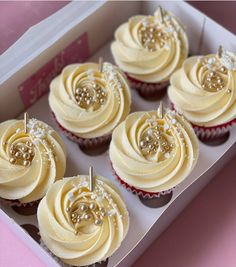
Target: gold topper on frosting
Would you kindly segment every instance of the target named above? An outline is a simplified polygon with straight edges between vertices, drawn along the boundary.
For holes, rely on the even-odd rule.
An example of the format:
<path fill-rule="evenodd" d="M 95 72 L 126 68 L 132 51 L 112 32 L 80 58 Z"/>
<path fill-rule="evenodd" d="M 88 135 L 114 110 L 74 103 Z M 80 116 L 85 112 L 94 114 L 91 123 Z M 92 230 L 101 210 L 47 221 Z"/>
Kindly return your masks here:
<path fill-rule="evenodd" d="M 13 164 L 21 165 L 26 167 L 30 166 L 31 163 L 34 157 L 35 152 L 34 151 L 34 144 L 30 141 L 29 140 L 25 142 L 21 141 L 15 142 L 14 143 L 10 145 L 9 152 L 10 158 L 9 156 L 9 161 L 12 165 Z M 27 137 L 28 135 L 28 126 L 27 128 L 29 118 L 28 113 L 25 113 L 24 116 L 24 133 Z"/>
<path fill-rule="evenodd" d="M 204 68 L 206 68 L 206 72 L 205 72 L 201 81 L 201 85 L 204 90 L 211 92 L 218 92 L 224 90 L 228 93 L 231 93 L 231 89 L 226 87 L 228 83 L 229 74 L 229 70 L 236 70 L 236 56 L 233 54 L 224 50 L 222 46 L 219 46 L 218 51 L 215 56 L 208 56 L 201 58 L 201 62 Z"/>
<path fill-rule="evenodd" d="M 89 224 L 93 224 L 96 226 L 102 226 L 104 221 L 105 217 L 114 215 L 114 209 L 113 211 L 112 206 L 115 206 L 111 197 L 104 189 L 101 182 L 95 181 L 95 178 L 93 174 L 93 167 L 89 167 L 89 183 L 85 180 L 79 183 L 75 184 L 75 190 L 70 192 L 66 210 L 69 220 L 72 224 L 74 228 L 74 232 L 77 236 L 79 233 L 80 228 Z M 111 206 L 109 210 L 107 211 L 103 205 L 99 202 L 104 198 L 106 198 L 108 202 Z M 79 196 L 84 193 L 83 197 Z"/>
<path fill-rule="evenodd" d="M 80 80 L 76 87 L 74 92 L 74 96 L 77 103 L 80 107 L 87 110 L 92 109 L 90 110 L 95 110 L 99 109 L 102 105 L 104 105 L 107 99 L 107 91 L 103 84 L 97 82 L 94 76 L 94 74 L 93 70 L 88 70 L 87 73 L 87 79 Z M 99 71 L 102 75 L 103 69 L 103 63 L 102 58 L 99 58 Z"/>
<path fill-rule="evenodd" d="M 141 150 L 143 155 L 147 158 L 156 154 L 159 152 L 164 155 L 165 158 L 169 158 L 171 150 L 174 148 L 174 144 L 168 141 L 168 139 L 166 138 L 164 133 L 169 130 L 169 126 L 168 124 L 164 124 L 158 125 L 158 119 L 163 119 L 164 115 L 164 111 L 162 101 L 157 111 L 157 116 L 153 116 L 149 119 L 147 121 L 148 125 L 147 129 L 143 132 L 140 139 L 139 146 Z"/>
<path fill-rule="evenodd" d="M 171 17 L 159 6 L 159 7 L 154 17 L 153 16 L 149 16 L 143 19 L 138 29 L 138 37 L 141 44 L 145 49 L 152 52 L 164 47 L 169 48 L 168 45 L 168 41 L 171 37 L 172 34 L 176 34 L 177 37 L 178 28 L 172 21 Z"/>
<path fill-rule="evenodd" d="M 99 59 L 98 70 L 100 77 L 101 75 L 101 80 L 97 79 L 94 75 L 95 71 L 92 69 L 87 70 L 86 77 L 78 81 L 76 86 L 74 90 L 74 98 L 76 102 L 79 106 L 87 111 L 95 111 L 97 110 L 106 104 L 108 97 L 108 93 L 109 87 L 112 92 L 118 99 L 118 103 L 120 103 L 119 90 L 122 90 L 122 82 L 118 76 L 116 70 L 112 64 L 105 62 L 104 64 L 101 56 Z"/>

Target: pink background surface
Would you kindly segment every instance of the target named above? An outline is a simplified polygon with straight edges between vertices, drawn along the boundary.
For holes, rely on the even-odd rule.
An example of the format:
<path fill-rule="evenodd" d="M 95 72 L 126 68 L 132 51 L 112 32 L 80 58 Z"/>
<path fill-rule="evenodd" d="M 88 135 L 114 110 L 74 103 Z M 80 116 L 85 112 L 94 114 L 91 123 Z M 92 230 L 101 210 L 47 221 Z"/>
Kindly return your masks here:
<path fill-rule="evenodd" d="M 0 220 L 0 266 L 3 267 L 40 267 L 44 266 L 38 257 L 27 247 L 23 244 L 19 237 L 16 236 L 12 231 L 6 224 L 6 223 Z"/>
<path fill-rule="evenodd" d="M 166 267 L 220 267 L 224 266 L 229 267 L 236 267 L 236 258 L 235 254 L 236 246 L 236 214 L 235 210 L 236 196 L 235 192 L 236 184 L 236 177 L 235 173 L 236 157 L 235 157 L 179 216 L 139 259 L 132 267 L 145 267 L 143 266 L 155 267 L 159 266 Z M 0 54 L 22 35 L 31 25 L 38 22 L 66 4 L 66 2 L 0 2 L 0 31 L 1 35 L 0 46 Z M 19 239 L 0 221 L 0 267 L 28 267 L 39 267 L 44 266 L 34 254 L 28 248 L 23 246 Z M 236 22 L 235 18 L 236 2 L 193 2 L 191 3 L 232 31 L 236 34 Z"/>
<path fill-rule="evenodd" d="M 37 23 L 46 18 L 50 15 L 64 6 L 69 2 L 67 1 L 54 2 L 47 1 L 49 2 L 37 1 L 39 2 L 33 1 L 11 1 L 1 2 L 0 0 L 0 55 L 9 47 L 31 26 Z"/>
<path fill-rule="evenodd" d="M 167 229 L 151 246 L 132 267 L 156 267 L 158 266 L 165 267 L 236 267 L 236 258 L 235 254 L 236 248 L 236 196 L 235 192 L 236 186 L 236 177 L 235 173 L 236 157 L 223 168 L 220 172 L 208 185 L 177 218 Z"/>

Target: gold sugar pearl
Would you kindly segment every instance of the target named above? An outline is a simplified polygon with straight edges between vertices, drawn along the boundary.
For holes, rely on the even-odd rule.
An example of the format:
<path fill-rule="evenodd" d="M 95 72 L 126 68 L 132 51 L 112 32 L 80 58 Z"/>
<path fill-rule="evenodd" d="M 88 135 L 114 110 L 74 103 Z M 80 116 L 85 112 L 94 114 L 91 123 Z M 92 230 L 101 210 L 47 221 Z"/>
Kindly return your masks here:
<path fill-rule="evenodd" d="M 76 213 L 72 213 L 71 216 L 73 218 L 77 217 L 79 215 Z"/>
<path fill-rule="evenodd" d="M 24 160 L 23 163 L 24 166 L 26 167 L 30 165 L 30 161 L 26 160 Z"/>
<path fill-rule="evenodd" d="M 97 206 L 93 203 L 90 203 L 89 208 L 90 210 L 94 210 L 96 207 Z"/>
<path fill-rule="evenodd" d="M 18 158 L 23 154 L 19 151 L 15 153 L 15 156 Z"/>
<path fill-rule="evenodd" d="M 80 207 L 81 212 L 82 211 L 85 211 L 89 208 L 84 204 L 83 203 Z"/>
<path fill-rule="evenodd" d="M 102 220 L 100 219 L 95 219 L 94 224 L 98 226 L 102 225 Z"/>
<path fill-rule="evenodd" d="M 150 145 L 149 143 L 148 147 L 151 151 L 153 147 L 151 144 Z"/>
<path fill-rule="evenodd" d="M 27 147 L 23 146 L 22 147 L 22 151 L 25 152 L 28 150 Z"/>
<path fill-rule="evenodd" d="M 25 159 L 29 159 L 30 158 L 30 154 L 29 153 L 25 153 L 24 155 L 23 153 L 23 158 Z"/>
<path fill-rule="evenodd" d="M 15 154 L 15 150 L 11 148 L 9 152 L 10 152 L 11 155 Z"/>
<path fill-rule="evenodd" d="M 10 160 L 9 160 L 11 164 L 15 164 L 16 163 L 16 159 L 14 158 L 10 158 Z"/>
<path fill-rule="evenodd" d="M 89 214 L 85 214 L 84 217 L 85 220 L 87 221 L 91 219 L 93 217 Z"/>
<path fill-rule="evenodd" d="M 140 147 L 142 148 L 146 147 L 146 143 L 143 139 L 140 143 Z"/>

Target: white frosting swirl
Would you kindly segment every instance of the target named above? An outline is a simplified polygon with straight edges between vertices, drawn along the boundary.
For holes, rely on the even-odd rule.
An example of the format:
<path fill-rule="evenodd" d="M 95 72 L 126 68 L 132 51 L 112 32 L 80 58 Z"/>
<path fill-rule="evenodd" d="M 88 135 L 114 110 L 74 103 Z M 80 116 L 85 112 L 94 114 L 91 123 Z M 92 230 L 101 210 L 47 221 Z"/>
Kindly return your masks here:
<path fill-rule="evenodd" d="M 60 137 L 53 129 L 43 122 L 33 119 L 29 120 L 28 129 L 29 133 L 24 133 L 24 121 L 20 120 L 9 120 L 0 124 L 0 197 L 3 198 L 13 200 L 18 200 L 23 203 L 27 203 L 41 199 L 46 193 L 49 187 L 58 179 L 62 178 L 65 172 L 66 162 L 66 154 L 64 145 Z M 28 167 L 18 163 L 13 164 L 9 162 L 11 156 L 10 151 L 12 146 L 17 147 L 17 145 L 25 144 L 32 141 L 33 147 L 30 149 L 34 152 L 31 163 Z M 21 161 L 20 154 L 17 160 Z"/>
<path fill-rule="evenodd" d="M 137 112 L 130 114 L 124 122 L 117 127 L 113 133 L 110 148 L 110 158 L 114 169 L 118 175 L 123 181 L 136 188 L 151 193 L 155 193 L 171 189 L 177 185 L 188 176 L 196 164 L 198 156 L 198 142 L 195 134 L 191 126 L 183 117 L 176 113 L 168 111 L 164 114 L 163 118 L 158 115 L 156 111 L 148 112 Z"/>
<path fill-rule="evenodd" d="M 106 179 L 100 176 L 96 176 L 95 185 L 93 192 L 89 192 L 89 176 L 81 175 L 76 177 L 62 179 L 54 184 L 40 203 L 38 210 L 38 218 L 40 233 L 43 241 L 50 250 L 65 263 L 75 266 L 81 266 L 88 265 L 105 260 L 113 254 L 119 247 L 127 233 L 129 225 L 129 216 L 125 205 L 120 195 L 110 182 Z M 94 217 L 98 216 L 98 210 L 103 210 L 102 224 L 98 225 L 94 224 Z M 80 214 L 75 212 L 75 206 L 80 209 L 81 205 L 87 205 L 86 210 L 84 207 L 84 213 Z M 86 220 L 82 217 L 89 213 L 90 219 Z M 72 223 L 79 218 L 81 219 L 81 223 Z M 89 208 L 91 204 L 94 205 L 93 209 Z"/>
<path fill-rule="evenodd" d="M 159 8 L 153 16 L 144 16 L 142 15 L 131 17 L 128 22 L 121 25 L 115 32 L 115 40 L 110 47 L 115 61 L 118 66 L 132 77 L 143 82 L 154 83 L 165 81 L 167 81 L 172 73 L 182 65 L 188 54 L 188 40 L 185 31 L 178 21 L 173 15 L 166 11 L 162 11 L 163 23 L 161 19 L 160 10 Z"/>
<path fill-rule="evenodd" d="M 103 71 L 100 72 L 98 64 L 92 63 L 86 63 L 84 64 L 76 64 L 70 65 L 64 68 L 61 74 L 52 81 L 50 87 L 49 103 L 52 110 L 55 114 L 57 120 L 63 127 L 76 135 L 76 136 L 84 138 L 93 138 L 111 134 L 111 133 L 116 126 L 126 118 L 130 110 L 131 98 L 129 86 L 123 73 L 116 67 L 108 63 L 103 63 Z M 89 88 L 86 94 L 90 95 L 90 100 L 79 92 L 77 96 L 75 95 L 78 90 L 85 88 L 83 87 Z M 101 97 L 101 93 L 105 95 L 101 106 L 95 96 Z M 93 87 L 94 84 L 101 88 L 102 92 L 98 94 Z M 87 106 L 86 101 L 93 103 Z M 82 104 L 78 104 L 81 96 Z"/>
<path fill-rule="evenodd" d="M 169 99 L 174 103 L 176 110 L 181 110 L 186 118 L 194 124 L 199 126 L 210 127 L 215 126 L 229 122 L 236 117 L 236 69 L 229 67 L 230 65 L 226 59 L 229 54 L 224 54 L 220 60 L 217 55 L 195 56 L 187 59 L 184 63 L 181 69 L 175 72 L 171 78 L 171 84 L 168 90 Z"/>

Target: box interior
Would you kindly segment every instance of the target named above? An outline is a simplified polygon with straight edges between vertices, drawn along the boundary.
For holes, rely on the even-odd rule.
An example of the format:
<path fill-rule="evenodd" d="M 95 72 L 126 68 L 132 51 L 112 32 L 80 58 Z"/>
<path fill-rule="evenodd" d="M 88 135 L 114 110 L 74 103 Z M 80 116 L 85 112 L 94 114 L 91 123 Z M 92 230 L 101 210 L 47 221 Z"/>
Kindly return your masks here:
<path fill-rule="evenodd" d="M 66 145 L 68 152 L 67 169 L 66 176 L 71 176 L 78 173 L 83 174 L 88 173 L 88 163 L 94 166 L 95 172 L 114 181 L 117 187 L 119 187 L 126 201 L 130 215 L 130 220 L 131 226 L 128 235 L 118 251 L 108 260 L 108 267 L 119 266 L 129 266 L 138 257 L 137 253 L 130 253 L 136 251 L 142 252 L 142 249 L 137 250 L 137 246 L 141 244 L 143 248 L 151 243 L 144 238 L 153 227 L 157 227 L 155 238 L 160 233 L 159 228 L 163 230 L 170 223 L 173 218 L 169 219 L 162 219 L 168 217 L 170 213 L 175 213 L 172 208 L 175 202 L 181 195 L 183 204 L 181 208 L 188 203 L 184 199 L 184 195 L 186 190 L 191 187 L 191 192 L 192 196 L 196 195 L 198 189 L 194 190 L 194 182 L 204 177 L 204 174 L 218 165 L 218 161 L 223 157 L 227 159 L 234 153 L 231 148 L 235 144 L 236 138 L 236 130 L 234 127 L 231 132 L 229 139 L 222 145 L 214 147 L 210 147 L 200 143 L 200 156 L 196 167 L 189 177 L 174 190 L 172 198 L 170 202 L 164 206 L 159 208 L 148 208 L 141 203 L 138 197 L 128 192 L 122 188 L 112 175 L 108 154 L 93 157 L 83 154 L 77 146 L 67 139 L 60 133 Z M 195 54 L 213 52 L 214 54 L 219 45 L 219 35 L 221 44 L 227 49 L 236 49 L 236 40 L 235 36 L 213 21 L 186 3 L 182 2 L 172 2 L 144 1 L 142 2 L 109 2 L 95 8 L 93 12 L 85 19 L 65 33 L 65 37 L 58 41 L 43 52 L 42 57 L 47 56 L 50 49 L 56 54 L 64 45 L 73 39 L 76 32 L 77 36 L 85 30 L 88 31 L 92 56 L 89 60 L 96 62 L 99 56 L 103 56 L 104 60 L 113 62 L 110 52 L 110 43 L 112 35 L 117 25 L 125 21 L 131 16 L 140 12 L 144 14 L 153 14 L 158 4 L 175 14 L 182 22 L 185 26 L 190 40 L 190 53 Z M 30 116 L 46 122 L 57 130 L 58 130 L 51 116 L 47 116 L 50 112 L 47 99 L 47 94 L 36 102 L 33 106 L 28 109 Z M 35 214 L 28 216 L 23 216 L 17 213 L 9 206 L 4 203 L 0 203 L 2 209 L 19 225 L 26 224 L 30 224 L 37 225 Z M 159 102 L 147 102 L 139 97 L 136 92 L 132 89 L 133 104 L 132 111 L 141 110 L 149 110 L 157 108 Z M 28 63 L 15 73 L 9 78 L 11 84 L 16 78 L 16 76 L 27 72 L 31 65 Z M 7 118 L 16 116 L 20 110 L 18 109 L 3 115 L 0 113 L 0 121 L 7 117 Z M 4 87 L 1 86 L 0 91 L 1 100 L 14 93 L 15 87 L 8 93 L 3 93 Z M 97 35 L 95 25 L 108 29 Z M 158 228 L 158 224 L 161 219 L 165 221 L 164 225 Z M 37 57 L 36 62 L 43 62 L 41 57 Z M 121 8 L 122 12 L 116 12 L 117 8 Z M 77 7 L 74 2 L 71 8 Z M 22 112 L 24 107 L 20 106 Z M 20 101 L 18 98 L 13 101 Z M 212 171 L 211 177 L 215 174 Z M 99 36 L 97 41 L 95 36 Z M 9 106 L 9 101 L 5 103 Z M 167 99 L 163 100 L 167 103 Z M 127 257 L 132 254 L 132 257 Z M 52 49 L 53 46 L 56 50 Z"/>

